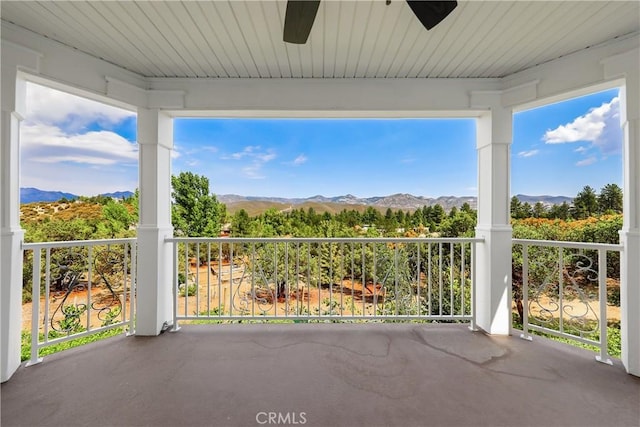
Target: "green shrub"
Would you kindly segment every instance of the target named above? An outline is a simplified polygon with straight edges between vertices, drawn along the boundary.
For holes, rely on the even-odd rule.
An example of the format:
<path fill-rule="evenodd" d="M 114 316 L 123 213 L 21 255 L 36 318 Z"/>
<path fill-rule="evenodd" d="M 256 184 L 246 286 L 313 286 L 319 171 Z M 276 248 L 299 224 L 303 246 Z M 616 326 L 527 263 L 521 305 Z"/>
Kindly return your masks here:
<path fill-rule="evenodd" d="M 196 294 L 198 289 L 197 284 L 193 283 L 189 284 L 185 284 L 183 283 L 179 285 L 179 295 L 180 297 L 189 296 L 195 296 Z"/>
<path fill-rule="evenodd" d="M 114 328 L 91 335 L 63 342 L 42 348 L 39 352 L 39 356 L 42 357 L 53 354 L 58 352 L 94 342 L 123 333 L 124 329 L 122 328 Z M 23 330 L 21 334 L 21 361 L 29 360 L 31 356 L 31 332 L 27 330 Z M 49 339 L 53 339 L 62 336 L 54 331 L 50 331 Z M 44 341 L 44 333 L 39 333 L 39 341 Z"/>

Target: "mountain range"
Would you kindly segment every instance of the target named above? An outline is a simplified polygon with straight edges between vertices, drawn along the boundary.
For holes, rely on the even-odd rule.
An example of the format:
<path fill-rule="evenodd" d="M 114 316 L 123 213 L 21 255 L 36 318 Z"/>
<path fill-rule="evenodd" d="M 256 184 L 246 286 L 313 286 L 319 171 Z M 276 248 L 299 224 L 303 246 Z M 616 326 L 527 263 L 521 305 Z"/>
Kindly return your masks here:
<path fill-rule="evenodd" d="M 20 203 L 23 204 L 37 202 L 53 202 L 64 198 L 68 200 L 78 199 L 80 196 L 70 193 L 58 191 L 47 191 L 29 187 L 27 188 L 20 188 Z M 118 199 L 130 197 L 134 194 L 130 191 L 119 191 L 117 192 L 100 194 L 101 196 L 110 197 Z"/>
<path fill-rule="evenodd" d="M 362 198 L 350 194 L 332 197 L 318 195 L 306 198 L 289 198 L 275 197 L 243 196 L 232 194 L 220 195 L 216 196 L 220 202 L 224 203 L 233 210 L 234 206 L 246 205 L 250 203 L 271 203 L 275 205 L 284 205 L 293 207 L 301 205 L 316 204 L 329 204 L 371 206 L 378 208 L 390 208 L 408 210 L 413 210 L 427 206 L 440 205 L 447 211 L 453 207 L 460 208 L 464 203 L 468 203 L 473 209 L 477 209 L 477 196 L 442 196 L 434 198 L 401 193 L 391 195 Z M 540 202 L 547 207 L 556 204 L 571 203 L 573 198 L 564 196 L 551 196 L 547 195 L 533 196 L 518 194 L 518 199 L 523 203 L 533 204 Z"/>
<path fill-rule="evenodd" d="M 381 209 L 391 208 L 395 209 L 414 210 L 426 206 L 441 205 L 445 210 L 449 210 L 453 207 L 460 208 L 464 203 L 468 203 L 472 208 L 477 209 L 477 198 L 473 196 L 442 196 L 435 198 L 399 193 L 393 195 L 362 198 L 349 194 L 332 197 L 317 195 L 305 198 L 264 197 L 258 196 L 244 196 L 232 194 L 217 195 L 217 199 L 228 206 L 230 212 L 243 208 L 250 211 L 252 206 L 262 211 L 272 207 L 282 210 L 291 207 L 332 206 L 334 211 L 340 206 L 349 205 L 354 207 L 371 206 Z M 20 188 L 20 203 L 45 202 L 51 202 L 65 198 L 70 200 L 79 198 L 79 195 L 58 191 L 47 191 L 34 188 Z M 518 199 L 523 203 L 533 204 L 540 202 L 547 207 L 556 204 L 571 203 L 573 198 L 564 196 L 551 196 L 547 195 L 533 196 L 518 194 Z M 117 198 L 125 198 L 133 195 L 132 191 L 119 191 L 117 192 L 100 194 L 103 196 Z"/>

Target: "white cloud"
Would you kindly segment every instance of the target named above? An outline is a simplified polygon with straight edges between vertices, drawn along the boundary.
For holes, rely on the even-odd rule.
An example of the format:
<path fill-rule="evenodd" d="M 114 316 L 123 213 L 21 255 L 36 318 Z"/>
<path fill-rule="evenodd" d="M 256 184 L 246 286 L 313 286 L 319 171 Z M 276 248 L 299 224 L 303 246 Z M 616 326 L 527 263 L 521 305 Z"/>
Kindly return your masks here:
<path fill-rule="evenodd" d="M 584 153 L 588 151 L 588 148 L 584 146 L 580 146 L 573 151 L 579 153 Z"/>
<path fill-rule="evenodd" d="M 242 151 L 233 153 L 227 156 L 221 157 L 224 159 L 228 159 L 239 160 L 246 157 L 255 157 L 260 155 L 260 153 L 256 151 L 262 148 L 259 146 L 246 146 Z"/>
<path fill-rule="evenodd" d="M 308 159 L 304 154 L 300 154 L 300 155 L 296 157 L 293 161 L 293 165 L 300 165 L 306 163 Z"/>
<path fill-rule="evenodd" d="M 575 165 L 579 167 L 583 166 L 587 166 L 592 164 L 596 162 L 597 160 L 597 159 L 594 155 L 583 160 L 576 162 L 576 164 Z"/>
<path fill-rule="evenodd" d="M 92 165 L 111 165 L 119 163 L 137 164 L 138 158 L 138 148 L 136 143 L 132 143 L 116 133 L 104 130 L 72 135 L 67 134 L 56 126 L 41 124 L 26 124 L 21 127 L 21 136 L 22 156 L 25 161 L 44 163 L 53 163 L 68 162 Z"/>
<path fill-rule="evenodd" d="M 97 123 L 103 127 L 111 126 L 119 123 L 124 120 L 135 116 L 134 112 L 118 108 L 32 83 L 28 83 L 26 92 L 27 96 L 27 112 L 26 123 L 34 123 L 54 125 L 61 125 L 64 129 L 73 131 L 81 129 L 92 123 Z"/>
<path fill-rule="evenodd" d="M 112 131 L 124 121 L 135 118 L 135 113 L 34 84 L 27 83 L 27 92 L 26 117 L 20 128 L 21 136 L 21 185 L 36 187 L 41 189 L 66 191 L 81 195 L 91 195 L 120 190 L 132 190 L 138 186 L 138 144 Z M 171 155 L 179 156 L 174 150 Z"/>
<path fill-rule="evenodd" d="M 588 113 L 575 119 L 573 122 L 562 125 L 552 130 L 547 130 L 543 137 L 544 142 L 548 144 L 558 144 L 576 142 L 590 142 L 601 150 L 602 153 L 609 154 L 620 153 L 621 149 L 622 134 L 620 126 L 619 103 L 619 98 L 615 97 L 608 103 L 604 103 L 599 107 L 591 109 Z"/>
<path fill-rule="evenodd" d="M 260 162 L 265 163 L 274 160 L 276 157 L 275 153 L 271 151 L 267 153 L 257 154 L 256 153 L 255 158 Z"/>
<path fill-rule="evenodd" d="M 539 152 L 539 150 L 535 149 L 534 150 L 524 151 L 522 151 L 518 153 L 518 157 L 523 157 L 525 158 L 534 156 L 538 154 Z"/>
<path fill-rule="evenodd" d="M 229 155 L 221 156 L 221 159 L 226 160 L 248 160 L 248 164 L 240 168 L 244 176 L 251 179 L 262 179 L 266 178 L 262 170 L 263 166 L 269 162 L 277 158 L 276 154 L 273 149 L 264 150 L 259 146 L 245 146 L 242 151 L 236 152 Z"/>
<path fill-rule="evenodd" d="M 255 162 L 250 165 L 245 167 L 241 169 L 245 177 L 252 179 L 263 179 L 267 177 L 262 173 L 262 164 L 257 162 Z"/>

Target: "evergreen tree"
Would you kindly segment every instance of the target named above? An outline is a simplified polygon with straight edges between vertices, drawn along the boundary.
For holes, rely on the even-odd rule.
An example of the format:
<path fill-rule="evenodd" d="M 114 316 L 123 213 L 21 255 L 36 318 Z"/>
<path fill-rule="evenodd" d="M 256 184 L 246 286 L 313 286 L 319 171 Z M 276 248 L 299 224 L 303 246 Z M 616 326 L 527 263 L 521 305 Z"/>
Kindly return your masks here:
<path fill-rule="evenodd" d="M 435 204 L 437 205 L 432 206 L 431 212 L 431 216 L 430 220 L 435 224 L 437 225 L 441 223 L 445 216 L 445 212 L 443 207 L 439 204 Z"/>
<path fill-rule="evenodd" d="M 546 216 L 546 207 L 540 202 L 536 202 L 536 203 L 533 208 L 533 217 L 538 218 L 542 218 Z"/>
<path fill-rule="evenodd" d="M 365 211 L 362 217 L 363 225 L 368 225 L 373 226 L 378 225 L 381 221 L 382 217 L 379 211 L 372 206 L 368 206 Z"/>
<path fill-rule="evenodd" d="M 599 209 L 600 213 L 622 213 L 623 205 L 623 194 L 622 190 L 618 185 L 614 184 L 606 184 L 602 189 L 598 197 L 598 201 Z"/>
<path fill-rule="evenodd" d="M 570 218 L 570 205 L 566 202 L 564 202 L 560 205 L 553 205 L 549 210 L 547 215 L 549 218 L 566 220 Z"/>
<path fill-rule="evenodd" d="M 529 203 L 525 202 L 521 207 L 519 215 L 519 218 L 529 218 L 533 216 L 533 209 Z"/>
<path fill-rule="evenodd" d="M 582 191 L 580 191 L 574 199 L 575 219 L 584 219 L 591 216 L 595 215 L 599 211 L 598 206 L 598 201 L 597 196 L 594 190 L 589 186 L 585 186 Z"/>
<path fill-rule="evenodd" d="M 515 219 L 521 219 L 521 211 L 522 205 L 518 197 L 516 196 L 512 196 L 510 203 L 510 207 L 511 217 Z"/>

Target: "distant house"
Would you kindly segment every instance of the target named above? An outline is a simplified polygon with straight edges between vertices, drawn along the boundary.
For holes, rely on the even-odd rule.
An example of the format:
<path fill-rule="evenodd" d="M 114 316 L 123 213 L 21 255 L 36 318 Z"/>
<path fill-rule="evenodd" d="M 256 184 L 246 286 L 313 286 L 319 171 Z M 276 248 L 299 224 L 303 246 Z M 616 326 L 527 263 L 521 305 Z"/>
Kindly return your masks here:
<path fill-rule="evenodd" d="M 221 226 L 219 237 L 230 237 L 231 233 L 232 225 L 231 223 L 226 223 Z"/>

